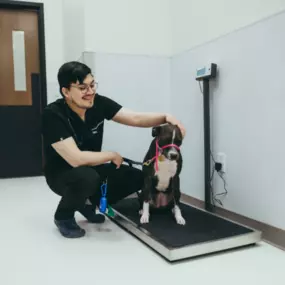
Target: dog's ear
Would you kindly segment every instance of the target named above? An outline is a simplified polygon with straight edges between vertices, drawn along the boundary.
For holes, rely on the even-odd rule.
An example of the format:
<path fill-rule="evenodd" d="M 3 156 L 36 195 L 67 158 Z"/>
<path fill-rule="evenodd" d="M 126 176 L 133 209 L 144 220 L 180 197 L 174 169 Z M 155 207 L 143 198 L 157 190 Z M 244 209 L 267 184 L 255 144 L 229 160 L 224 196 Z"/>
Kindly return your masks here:
<path fill-rule="evenodd" d="M 161 126 L 155 126 L 157 127 L 153 127 L 152 130 L 152 135 L 153 137 L 157 137 L 159 135 L 161 128 Z"/>
<path fill-rule="evenodd" d="M 177 126 L 179 125 L 175 125 L 175 126 L 176 131 L 177 137 L 181 142 L 183 140 L 183 136 L 181 131 L 179 127 Z"/>

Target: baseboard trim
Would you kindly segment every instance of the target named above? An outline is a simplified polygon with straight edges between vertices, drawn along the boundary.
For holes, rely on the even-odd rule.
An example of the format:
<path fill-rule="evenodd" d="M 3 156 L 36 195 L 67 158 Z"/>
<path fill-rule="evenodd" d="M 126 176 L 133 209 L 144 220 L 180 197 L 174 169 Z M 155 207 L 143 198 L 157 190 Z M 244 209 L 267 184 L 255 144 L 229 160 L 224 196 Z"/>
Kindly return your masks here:
<path fill-rule="evenodd" d="M 230 211 L 220 207 L 216 206 L 214 209 L 215 214 L 220 216 L 253 228 L 262 232 L 262 240 L 276 247 L 285 251 L 285 230 L 280 229 L 258 221 L 252 219 Z M 187 195 L 182 193 L 182 199 L 186 202 L 190 204 L 199 208 L 204 209 L 205 205 L 204 201 L 198 199 Z"/>

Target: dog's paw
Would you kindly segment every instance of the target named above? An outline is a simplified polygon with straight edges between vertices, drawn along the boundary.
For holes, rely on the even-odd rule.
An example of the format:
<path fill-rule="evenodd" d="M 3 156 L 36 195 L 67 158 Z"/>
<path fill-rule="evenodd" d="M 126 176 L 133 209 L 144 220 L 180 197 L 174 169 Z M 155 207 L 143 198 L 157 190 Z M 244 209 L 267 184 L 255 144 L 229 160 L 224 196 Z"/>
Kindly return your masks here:
<path fill-rule="evenodd" d="M 183 215 L 176 215 L 175 217 L 177 224 L 181 225 L 185 225 L 186 223 L 185 219 L 181 216 Z"/>
<path fill-rule="evenodd" d="M 144 224 L 149 223 L 149 215 L 147 214 L 142 214 L 140 221 L 141 224 Z"/>

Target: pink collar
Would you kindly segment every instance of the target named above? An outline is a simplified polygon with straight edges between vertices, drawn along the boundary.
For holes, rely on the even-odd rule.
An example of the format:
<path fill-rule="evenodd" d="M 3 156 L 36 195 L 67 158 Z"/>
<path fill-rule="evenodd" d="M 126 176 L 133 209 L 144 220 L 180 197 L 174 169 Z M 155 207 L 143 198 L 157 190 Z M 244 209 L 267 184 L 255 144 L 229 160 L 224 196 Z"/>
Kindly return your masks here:
<path fill-rule="evenodd" d="M 156 153 L 152 160 L 156 159 L 155 160 L 155 168 L 157 172 L 158 170 L 158 159 L 161 153 L 161 149 L 162 150 L 166 148 L 173 147 L 177 149 L 177 150 L 181 150 L 180 149 L 176 144 L 169 144 L 162 147 L 160 147 L 158 143 L 158 139 L 156 139 Z"/>

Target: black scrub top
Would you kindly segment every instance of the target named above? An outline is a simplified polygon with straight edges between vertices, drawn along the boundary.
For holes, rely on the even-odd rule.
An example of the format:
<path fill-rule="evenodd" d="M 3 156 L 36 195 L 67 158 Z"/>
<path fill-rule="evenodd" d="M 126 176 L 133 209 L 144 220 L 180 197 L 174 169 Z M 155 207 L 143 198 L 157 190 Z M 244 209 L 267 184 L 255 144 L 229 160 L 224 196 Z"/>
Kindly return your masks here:
<path fill-rule="evenodd" d="M 104 127 L 104 119 L 111 120 L 122 107 L 122 106 L 110 98 L 97 94 L 96 94 L 93 107 L 87 110 L 84 121 L 68 106 L 63 98 L 49 104 L 45 109 L 42 115 L 42 130 L 44 146 L 45 165 L 44 169 L 47 180 L 51 181 L 56 178 L 62 173 L 72 168 L 53 148 L 51 145 L 54 143 L 72 136 L 80 150 L 101 152 L 103 139 Z"/>

